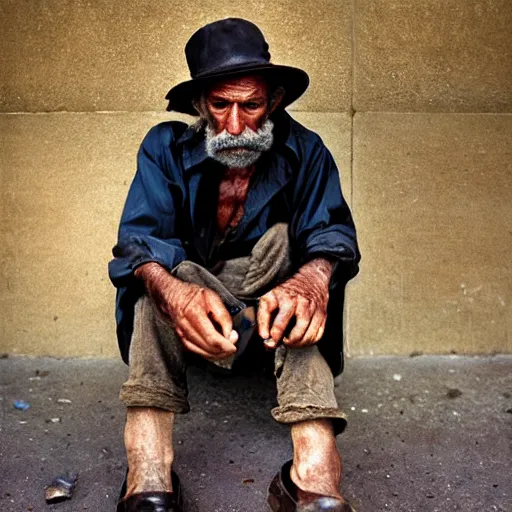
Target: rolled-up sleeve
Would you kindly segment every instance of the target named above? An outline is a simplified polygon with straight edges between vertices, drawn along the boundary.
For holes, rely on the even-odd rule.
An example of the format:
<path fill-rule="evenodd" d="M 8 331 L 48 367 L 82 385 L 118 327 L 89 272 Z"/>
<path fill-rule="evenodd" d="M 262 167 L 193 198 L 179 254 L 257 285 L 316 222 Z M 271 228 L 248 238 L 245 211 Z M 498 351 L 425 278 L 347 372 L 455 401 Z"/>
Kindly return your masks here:
<path fill-rule="evenodd" d="M 113 249 L 114 258 L 109 264 L 109 275 L 112 282 L 117 288 L 128 286 L 133 279 L 133 272 L 139 266 L 148 262 L 156 262 L 170 270 L 186 258 L 186 253 L 178 236 L 176 223 L 183 201 L 183 194 L 177 178 L 177 170 L 173 168 L 173 163 L 170 158 L 169 148 L 172 140 L 172 130 L 167 123 L 156 126 L 150 130 L 142 142 L 137 159 L 137 170 L 129 191 L 121 218 L 117 243 Z"/>
<path fill-rule="evenodd" d="M 332 156 L 319 137 L 315 135 L 315 141 L 309 148 L 308 156 L 305 160 L 295 187 L 293 201 L 294 205 L 290 233 L 301 262 L 304 263 L 316 257 L 327 256 L 337 261 L 339 266 L 351 277 L 357 273 L 360 257 L 353 218 L 349 208 L 342 194 L 338 170 Z"/>

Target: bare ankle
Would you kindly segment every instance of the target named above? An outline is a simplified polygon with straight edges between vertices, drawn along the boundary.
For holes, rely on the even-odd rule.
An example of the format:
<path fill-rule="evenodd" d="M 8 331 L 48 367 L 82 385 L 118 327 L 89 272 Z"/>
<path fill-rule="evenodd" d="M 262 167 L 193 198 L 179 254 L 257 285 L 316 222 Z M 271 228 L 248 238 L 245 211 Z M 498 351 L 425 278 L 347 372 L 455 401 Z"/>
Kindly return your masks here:
<path fill-rule="evenodd" d="M 172 492 L 171 470 L 171 466 L 158 461 L 143 459 L 138 459 L 133 456 L 129 458 L 127 482 L 127 496 L 147 491 L 168 492 Z"/>
<path fill-rule="evenodd" d="M 329 420 L 315 420 L 292 425 L 292 437 L 294 449 L 294 457 L 290 477 L 299 490 L 299 499 L 307 501 L 313 499 L 319 495 L 342 499 L 339 489 L 341 481 L 342 466 L 331 424 Z"/>
<path fill-rule="evenodd" d="M 145 491 L 159 491 L 172 492 L 171 471 L 174 455 L 172 443 L 172 431 L 174 414 L 160 409 L 152 408 L 128 408 L 125 432 L 125 444 L 128 462 L 127 496 Z"/>

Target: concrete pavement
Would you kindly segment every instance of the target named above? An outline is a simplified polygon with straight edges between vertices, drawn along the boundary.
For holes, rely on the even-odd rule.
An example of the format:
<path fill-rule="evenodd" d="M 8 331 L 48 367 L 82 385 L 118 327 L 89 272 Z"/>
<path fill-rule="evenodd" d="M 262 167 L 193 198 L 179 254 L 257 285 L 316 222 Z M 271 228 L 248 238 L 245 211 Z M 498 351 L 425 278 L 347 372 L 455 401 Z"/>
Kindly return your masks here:
<path fill-rule="evenodd" d="M 358 512 L 395 511 L 411 512 L 480 511 L 512 512 L 512 356 L 500 356 L 479 358 L 421 356 L 410 358 L 383 357 L 348 359 L 343 376 L 337 381 L 337 394 L 350 424 L 338 443 L 344 459 L 343 493 L 357 506 Z M 76 512 L 113 512 L 125 470 L 125 460 L 122 442 L 123 409 L 117 395 L 127 369 L 119 360 L 0 358 L 0 512 L 43 511 Z M 274 423 L 268 411 L 274 404 L 274 383 L 262 376 L 228 378 L 191 369 L 190 378 L 192 412 L 176 421 L 176 469 L 180 475 L 189 507 L 194 512 L 262 512 L 266 510 L 266 488 L 272 476 L 292 453 L 287 428 Z M 44 488 L 57 475 L 68 471 L 80 473 L 73 500 L 53 505 L 44 503 Z M 32 404 L 28 411 L 15 410 L 12 401 L 22 399 Z"/>

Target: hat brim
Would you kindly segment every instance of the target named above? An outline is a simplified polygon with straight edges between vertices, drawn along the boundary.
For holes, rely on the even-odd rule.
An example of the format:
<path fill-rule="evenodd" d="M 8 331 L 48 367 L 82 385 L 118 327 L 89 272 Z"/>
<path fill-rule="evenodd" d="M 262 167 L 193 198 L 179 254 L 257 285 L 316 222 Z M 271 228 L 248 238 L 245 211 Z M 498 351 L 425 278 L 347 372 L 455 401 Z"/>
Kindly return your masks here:
<path fill-rule="evenodd" d="M 223 79 L 250 74 L 260 74 L 264 76 L 268 76 L 273 82 L 282 86 L 286 91 L 280 106 L 284 108 L 291 104 L 303 94 L 309 85 L 309 78 L 306 72 L 298 68 L 287 66 L 268 64 L 269 65 L 246 66 L 239 68 L 234 68 L 183 82 L 170 89 L 165 98 L 169 101 L 166 111 L 174 111 L 195 116 L 199 115 L 192 104 L 192 100 L 196 97 L 198 92 L 206 86 Z"/>

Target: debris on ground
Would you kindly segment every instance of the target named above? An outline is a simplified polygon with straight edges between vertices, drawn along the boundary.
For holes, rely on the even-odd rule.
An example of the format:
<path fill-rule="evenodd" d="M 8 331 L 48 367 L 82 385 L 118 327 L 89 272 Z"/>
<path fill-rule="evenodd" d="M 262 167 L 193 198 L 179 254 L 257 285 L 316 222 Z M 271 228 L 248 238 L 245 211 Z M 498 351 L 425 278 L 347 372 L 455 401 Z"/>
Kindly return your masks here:
<path fill-rule="evenodd" d="M 73 472 L 65 476 L 57 476 L 49 486 L 45 487 L 45 499 L 47 503 L 57 503 L 72 498 L 74 489 L 78 478 L 78 474 Z"/>
<path fill-rule="evenodd" d="M 454 399 L 459 397 L 463 394 L 462 393 L 459 389 L 455 388 L 450 388 L 449 390 L 448 388 L 447 395 L 446 393 L 447 398 Z"/>
<path fill-rule="evenodd" d="M 18 410 L 24 411 L 28 410 L 31 406 L 29 403 L 23 400 L 15 400 L 13 403 L 14 408 Z"/>
<path fill-rule="evenodd" d="M 401 381 L 402 377 L 400 374 L 393 374 L 393 380 L 397 381 Z"/>
<path fill-rule="evenodd" d="M 340 510 L 340 504 L 338 498 L 326 497 L 322 497 L 314 500 L 313 502 L 305 504 L 297 504 L 297 512 L 321 512 L 325 510 Z M 347 507 L 342 505 L 342 510 L 347 510 Z M 348 509 L 352 509 L 349 506 Z"/>
<path fill-rule="evenodd" d="M 105 456 L 110 456 L 111 454 L 110 450 L 107 448 L 103 447 L 101 450 L 102 454 Z"/>
<path fill-rule="evenodd" d="M 71 404 L 72 402 L 71 400 L 63 398 L 61 398 L 57 400 L 58 403 L 67 404 Z"/>

